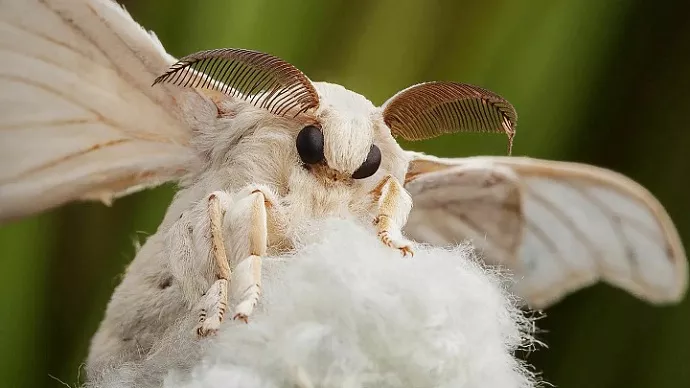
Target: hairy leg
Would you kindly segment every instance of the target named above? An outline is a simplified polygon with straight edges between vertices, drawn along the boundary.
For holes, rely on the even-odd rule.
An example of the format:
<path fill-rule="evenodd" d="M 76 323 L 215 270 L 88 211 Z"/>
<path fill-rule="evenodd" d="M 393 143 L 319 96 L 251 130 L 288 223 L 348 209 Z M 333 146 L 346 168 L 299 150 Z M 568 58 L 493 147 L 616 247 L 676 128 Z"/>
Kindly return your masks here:
<path fill-rule="evenodd" d="M 209 211 L 211 243 L 211 251 L 216 279 L 200 301 L 201 310 L 197 332 L 199 336 L 206 336 L 217 331 L 224 318 L 228 301 L 228 287 L 232 274 L 232 293 L 240 297 L 233 318 L 247 321 L 260 297 L 261 289 L 261 257 L 266 255 L 268 232 L 267 208 L 273 205 L 267 198 L 270 194 L 259 188 L 250 187 L 236 194 L 232 206 L 231 215 L 221 208 L 217 195 L 209 195 Z M 223 239 L 222 230 L 227 229 L 229 225 L 223 225 L 223 222 L 230 224 L 242 224 L 248 222 L 248 228 L 234 228 L 235 232 L 230 234 L 234 247 L 247 247 L 233 250 L 235 254 L 245 256 L 238 264 L 233 274 L 228 263 L 228 254 Z"/>
<path fill-rule="evenodd" d="M 240 296 L 239 302 L 236 307 L 233 319 L 240 319 L 247 322 L 248 318 L 252 313 L 254 308 L 258 302 L 261 292 L 261 268 L 262 264 L 261 257 L 266 256 L 268 233 L 268 222 L 267 209 L 273 206 L 267 198 L 265 194 L 259 189 L 254 189 L 251 195 L 252 199 L 251 203 L 250 216 L 251 229 L 249 239 L 249 255 L 238 264 L 236 271 L 237 275 L 233 289 L 235 294 Z"/>
<path fill-rule="evenodd" d="M 222 233 L 222 221 L 226 210 L 221 208 L 219 194 L 213 193 L 208 198 L 208 214 L 210 226 L 211 248 L 216 279 L 204 296 L 201 301 L 201 310 L 197 330 L 197 334 L 202 337 L 216 332 L 222 322 L 227 309 L 228 295 L 228 284 L 231 273 Z"/>
<path fill-rule="evenodd" d="M 387 175 L 371 192 L 375 204 L 376 216 L 374 222 L 377 228 L 379 239 L 385 244 L 390 247 L 398 249 L 406 256 L 407 254 L 414 255 L 411 242 L 404 237 L 401 232 L 401 227 L 406 221 L 412 206 L 412 202 L 410 196 L 393 176 Z"/>

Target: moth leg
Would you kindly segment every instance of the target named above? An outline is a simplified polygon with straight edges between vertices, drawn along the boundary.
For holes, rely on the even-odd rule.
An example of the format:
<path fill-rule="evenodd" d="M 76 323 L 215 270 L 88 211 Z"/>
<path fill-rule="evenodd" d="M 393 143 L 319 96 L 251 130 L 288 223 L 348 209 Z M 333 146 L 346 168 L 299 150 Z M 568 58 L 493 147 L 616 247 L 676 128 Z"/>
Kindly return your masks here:
<path fill-rule="evenodd" d="M 375 202 L 376 215 L 374 222 L 377 228 L 379 239 L 388 246 L 400 250 L 405 257 L 407 254 L 414 255 L 411 242 L 402 236 L 401 227 L 406 221 L 412 206 L 412 201 L 410 196 L 400 184 L 392 175 L 387 175 L 371 192 Z"/>
<path fill-rule="evenodd" d="M 235 308 L 233 319 L 238 319 L 247 322 L 259 300 L 261 295 L 261 279 L 262 257 L 266 255 L 268 234 L 268 209 L 273 207 L 273 202 L 269 199 L 269 194 L 258 188 L 251 190 L 248 212 L 249 210 L 249 255 L 240 262 L 236 268 L 233 280 L 233 295 L 239 295 L 238 302 Z"/>
<path fill-rule="evenodd" d="M 213 193 L 208 198 L 208 207 L 207 209 L 210 222 L 211 246 L 211 254 L 212 254 L 217 278 L 205 294 L 201 302 L 201 308 L 197 333 L 199 336 L 204 337 L 215 333 L 219 328 L 227 309 L 228 297 L 228 285 L 231 273 L 225 246 L 223 239 L 222 227 L 222 223 L 225 213 L 225 209 L 221 208 L 219 197 L 219 193 Z M 223 192 L 222 195 L 228 195 Z"/>

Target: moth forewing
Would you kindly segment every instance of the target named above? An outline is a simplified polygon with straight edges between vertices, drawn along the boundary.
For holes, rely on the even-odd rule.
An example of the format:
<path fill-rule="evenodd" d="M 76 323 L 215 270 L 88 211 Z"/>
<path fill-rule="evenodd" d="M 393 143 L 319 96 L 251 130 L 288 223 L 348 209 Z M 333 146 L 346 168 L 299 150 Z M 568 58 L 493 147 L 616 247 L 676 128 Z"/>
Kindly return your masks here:
<path fill-rule="evenodd" d="M 406 187 L 411 190 L 416 203 L 436 203 L 432 206 L 414 207 L 405 231 L 416 240 L 448 244 L 470 237 L 477 245 L 492 244 L 507 232 L 520 237 L 511 255 L 486 254 L 485 261 L 510 268 L 518 280 L 514 289 L 533 307 L 541 308 L 550 305 L 567 294 L 602 279 L 652 303 L 672 303 L 681 300 L 687 288 L 687 259 L 677 232 L 666 211 L 649 191 L 628 178 L 609 170 L 581 164 L 512 157 L 480 157 L 456 159 L 443 159 L 415 153 Z M 460 183 L 458 166 L 477 166 L 510 169 L 518 179 L 520 212 L 507 211 L 515 206 L 515 202 L 499 197 L 497 192 L 487 192 L 481 203 L 491 203 L 494 209 L 505 209 L 501 214 L 514 214 L 522 218 L 519 231 L 507 229 L 499 231 L 479 222 L 485 218 L 480 206 L 468 207 L 465 213 L 441 211 L 456 206 L 453 198 L 445 199 L 415 184 L 421 180 L 428 186 L 448 190 L 475 190 L 468 185 Z M 435 218 L 434 225 L 422 225 L 421 220 Z M 488 188 L 498 183 L 486 182 Z M 477 209 L 473 218 L 471 211 Z"/>
<path fill-rule="evenodd" d="M 583 200 L 583 206 L 568 205 L 581 211 L 592 210 L 592 217 L 598 221 L 587 220 L 589 227 L 580 223 L 580 229 L 586 230 L 588 238 L 596 244 L 608 243 L 601 248 L 601 261 L 597 260 L 602 272 L 598 274 L 602 279 L 627 290 L 637 296 L 654 303 L 676 303 L 684 297 L 687 289 L 688 278 L 686 254 L 677 230 L 666 210 L 650 192 L 638 183 L 617 172 L 583 164 L 548 161 L 536 161 L 524 158 L 503 159 L 507 165 L 513 166 L 517 173 L 531 181 L 561 181 Z M 559 205 L 566 211 L 568 204 L 563 203 Z M 599 224 L 607 227 L 597 228 Z"/>
<path fill-rule="evenodd" d="M 0 44 L 7 49 L 0 64 L 0 125 L 0 162 L 4 166 L 0 175 L 0 222 L 19 218 L 76 200 L 98 200 L 107 203 L 120 196 L 181 178 L 195 166 L 195 156 L 187 146 L 192 132 L 180 121 L 175 90 L 166 89 L 153 90 L 149 86 L 154 74 L 165 69 L 171 63 L 158 41 L 139 27 L 122 8 L 112 1 L 26 1 L 2 1 L 0 20 L 6 27 L 0 35 Z"/>

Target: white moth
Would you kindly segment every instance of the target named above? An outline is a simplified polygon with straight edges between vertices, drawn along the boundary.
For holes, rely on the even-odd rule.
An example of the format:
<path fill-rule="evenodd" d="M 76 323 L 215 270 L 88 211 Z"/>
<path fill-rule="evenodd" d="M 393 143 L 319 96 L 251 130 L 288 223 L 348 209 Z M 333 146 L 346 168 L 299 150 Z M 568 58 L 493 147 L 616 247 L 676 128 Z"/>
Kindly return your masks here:
<path fill-rule="evenodd" d="M 512 106 L 500 96 L 474 86 L 449 82 L 422 83 L 403 90 L 378 107 L 360 95 L 338 85 L 312 81 L 293 66 L 271 55 L 240 49 L 219 49 L 192 54 L 177 62 L 117 4 L 109 0 L 0 0 L 0 94 L 0 220 L 8 221 L 77 200 L 99 200 L 109 204 L 114 198 L 174 180 L 181 186 L 157 232 L 146 241 L 113 294 L 104 319 L 93 340 L 88 361 L 89 370 L 140 359 L 182 314 L 196 308 L 201 316 L 197 334 L 204 336 L 218 330 L 224 317 L 247 320 L 260 299 L 261 257 L 290 250 L 306 224 L 327 217 L 349 218 L 369 227 L 383 243 L 406 254 L 413 254 L 413 241 L 444 245 L 471 239 L 488 263 L 509 267 L 518 279 L 514 290 L 532 307 L 543 308 L 575 290 L 602 279 L 654 304 L 680 301 L 687 287 L 686 257 L 678 234 L 666 211 L 649 192 L 623 175 L 587 165 L 512 157 L 438 158 L 401 149 L 394 137 L 414 140 L 463 131 L 505 132 L 512 141 L 517 116 Z M 228 292 L 241 301 L 227 307 Z"/>

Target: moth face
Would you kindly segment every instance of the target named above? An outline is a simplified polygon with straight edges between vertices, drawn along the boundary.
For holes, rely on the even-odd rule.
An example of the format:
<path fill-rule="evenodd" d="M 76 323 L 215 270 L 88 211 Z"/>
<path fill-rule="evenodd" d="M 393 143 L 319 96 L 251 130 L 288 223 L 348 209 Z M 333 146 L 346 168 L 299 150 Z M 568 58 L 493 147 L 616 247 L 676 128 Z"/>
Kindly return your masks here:
<path fill-rule="evenodd" d="M 376 143 L 374 133 L 376 126 L 375 120 L 377 109 L 371 102 L 364 97 L 339 85 L 324 83 L 313 83 L 319 95 L 319 108 L 314 112 L 315 122 L 301 129 L 296 140 L 296 147 L 302 161 L 309 170 L 330 180 L 338 180 L 363 179 L 373 175 L 380 167 L 382 156 L 380 147 Z"/>

